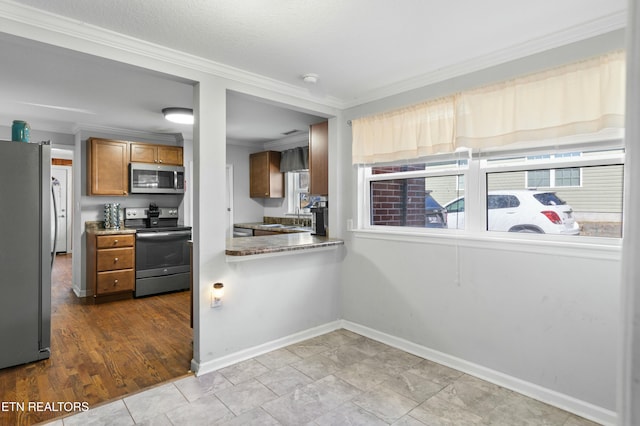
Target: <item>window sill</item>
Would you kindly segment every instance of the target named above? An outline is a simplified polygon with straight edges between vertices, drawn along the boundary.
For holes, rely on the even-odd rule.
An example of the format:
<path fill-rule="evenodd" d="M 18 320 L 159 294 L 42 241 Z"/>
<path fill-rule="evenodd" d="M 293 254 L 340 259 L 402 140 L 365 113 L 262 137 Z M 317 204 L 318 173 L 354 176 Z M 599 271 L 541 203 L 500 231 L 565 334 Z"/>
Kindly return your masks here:
<path fill-rule="evenodd" d="M 355 229 L 351 231 L 355 238 L 394 241 L 400 241 L 423 244 L 433 244 L 490 250 L 544 254 L 617 261 L 621 261 L 622 245 L 622 239 L 616 238 L 607 238 L 509 233 L 505 232 L 493 232 L 471 233 L 464 231 L 432 229 L 420 232 L 414 230 L 410 231 L 395 228 L 391 229 Z"/>

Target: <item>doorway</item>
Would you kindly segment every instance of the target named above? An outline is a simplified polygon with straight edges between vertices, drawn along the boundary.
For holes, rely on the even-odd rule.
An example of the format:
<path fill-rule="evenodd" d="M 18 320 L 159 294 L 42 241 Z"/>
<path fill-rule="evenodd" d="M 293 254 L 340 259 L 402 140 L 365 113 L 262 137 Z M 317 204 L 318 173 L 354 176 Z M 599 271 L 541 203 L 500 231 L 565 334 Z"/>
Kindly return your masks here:
<path fill-rule="evenodd" d="M 71 203 L 72 193 L 72 166 L 53 165 L 51 172 L 53 182 L 52 217 L 52 243 L 55 253 L 71 253 L 72 230 Z M 55 238 L 55 248 L 53 241 Z"/>

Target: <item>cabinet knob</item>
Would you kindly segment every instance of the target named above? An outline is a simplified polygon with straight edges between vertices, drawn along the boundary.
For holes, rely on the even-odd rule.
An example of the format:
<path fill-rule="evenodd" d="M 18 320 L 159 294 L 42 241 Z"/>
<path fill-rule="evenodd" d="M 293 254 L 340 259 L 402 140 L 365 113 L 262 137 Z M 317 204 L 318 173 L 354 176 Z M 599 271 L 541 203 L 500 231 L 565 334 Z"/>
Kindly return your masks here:
<path fill-rule="evenodd" d="M 118 279 L 115 279 L 114 281 L 114 285 L 115 287 L 118 283 Z"/>
<path fill-rule="evenodd" d="M 114 244 L 117 244 L 118 243 L 118 239 L 115 239 L 114 242 Z"/>
<path fill-rule="evenodd" d="M 119 260 L 120 259 L 116 257 L 115 259 L 114 257 L 114 262 L 118 262 Z"/>
<path fill-rule="evenodd" d="M 268 196 L 270 194 L 267 192 L 266 191 L 265 196 Z"/>
<path fill-rule="evenodd" d="M 162 163 L 163 163 L 163 160 L 160 160 L 157 162 Z"/>

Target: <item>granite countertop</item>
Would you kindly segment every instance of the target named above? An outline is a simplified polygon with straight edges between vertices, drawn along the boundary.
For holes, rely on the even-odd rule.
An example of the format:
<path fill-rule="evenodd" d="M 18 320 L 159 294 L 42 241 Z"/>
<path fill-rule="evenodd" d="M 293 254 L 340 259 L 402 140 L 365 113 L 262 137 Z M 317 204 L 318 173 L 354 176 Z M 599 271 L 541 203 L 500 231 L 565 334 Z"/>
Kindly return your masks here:
<path fill-rule="evenodd" d="M 85 232 L 97 235 L 127 234 L 136 234 L 136 229 L 122 227 L 119 229 L 104 229 L 104 222 L 100 221 L 85 221 Z"/>
<path fill-rule="evenodd" d="M 279 253 L 331 247 L 343 245 L 345 241 L 321 236 L 312 235 L 306 232 L 298 232 L 294 233 L 284 233 L 281 235 L 274 235 L 227 239 L 225 254 L 228 256 L 247 256 L 263 254 Z"/>
<path fill-rule="evenodd" d="M 257 230 L 261 230 L 273 232 L 284 233 L 282 234 L 292 233 L 311 232 L 312 228 L 303 226 L 283 224 L 274 224 L 259 222 L 255 223 L 244 223 L 234 224 L 234 228 L 240 228 Z"/>

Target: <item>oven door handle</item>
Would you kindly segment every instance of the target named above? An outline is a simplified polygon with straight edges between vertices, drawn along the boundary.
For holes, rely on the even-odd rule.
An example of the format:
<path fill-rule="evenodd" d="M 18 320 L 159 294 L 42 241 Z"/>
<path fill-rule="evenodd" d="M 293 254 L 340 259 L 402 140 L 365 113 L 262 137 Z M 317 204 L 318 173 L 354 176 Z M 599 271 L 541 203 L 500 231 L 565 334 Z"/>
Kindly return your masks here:
<path fill-rule="evenodd" d="M 137 239 L 157 239 L 170 237 L 191 236 L 191 231 L 185 230 L 187 231 L 182 231 L 160 232 L 153 232 L 137 233 L 136 236 Z"/>

